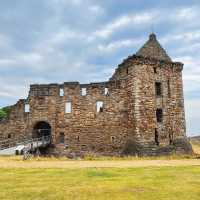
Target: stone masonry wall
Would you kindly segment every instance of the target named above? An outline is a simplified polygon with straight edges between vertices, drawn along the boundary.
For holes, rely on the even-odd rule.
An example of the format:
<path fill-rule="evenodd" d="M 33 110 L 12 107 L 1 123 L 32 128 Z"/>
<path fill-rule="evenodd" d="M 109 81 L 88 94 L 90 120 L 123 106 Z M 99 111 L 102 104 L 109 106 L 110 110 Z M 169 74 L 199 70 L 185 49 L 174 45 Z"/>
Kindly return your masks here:
<path fill-rule="evenodd" d="M 26 128 L 28 120 L 28 114 L 26 113 L 24 113 L 24 108 L 25 100 L 19 100 L 16 104 L 12 106 L 10 116 L 9 114 L 9 118 L 4 120 L 0 122 L 0 137 L 1 139 L 18 138 L 20 139 L 21 138 L 27 137 Z"/>
<path fill-rule="evenodd" d="M 70 150 L 77 153 L 90 152 L 109 154 L 120 154 L 126 140 L 127 130 L 127 106 L 126 89 L 126 81 L 110 81 L 112 82 L 86 84 L 82 85 L 78 83 L 65 83 L 62 85 L 55 84 L 45 85 L 32 85 L 30 91 L 28 99 L 16 104 L 13 108 L 8 120 L 1 123 L 0 129 L 0 133 L 6 137 L 12 132 L 12 137 L 19 137 L 19 135 L 25 135 L 31 137 L 33 133 L 34 127 L 38 122 L 43 121 L 50 123 L 53 139 L 53 143 L 60 149 L 63 151 L 66 144 Z M 103 112 L 97 113 L 96 108 L 96 101 L 103 101 L 104 105 Z M 67 114 L 65 111 L 65 102 L 72 102 L 72 112 Z M 65 137 L 65 144 L 59 144 L 60 133 L 64 133 Z M 30 104 L 30 112 L 26 113 L 23 111 L 26 103 Z M 87 96 L 81 96 L 81 88 L 87 88 Z M 59 92 L 62 87 L 64 90 L 64 96 L 60 96 Z M 109 94 L 105 95 L 105 88 L 108 88 Z"/>
<path fill-rule="evenodd" d="M 186 148 L 190 146 L 186 138 L 183 92 L 182 77 L 182 73 L 183 63 L 177 63 L 161 61 L 154 59 L 148 59 L 138 56 L 132 56 L 125 60 L 124 61 L 115 72 L 111 80 L 117 80 L 124 79 L 126 73 L 127 75 L 127 84 L 128 94 L 130 94 L 128 110 L 133 112 L 128 112 L 132 122 L 133 122 L 134 126 L 129 139 L 140 144 L 140 145 L 149 147 L 156 145 L 155 136 L 156 131 L 158 135 L 159 146 L 158 149 L 172 145 L 180 140 L 188 144 Z M 163 113 L 162 122 L 157 122 L 156 115 L 156 109 L 162 109 Z M 157 82 L 161 83 L 161 95 L 157 97 L 156 92 L 155 83 Z M 180 151 L 186 152 L 188 149 L 184 149 L 185 144 L 181 144 L 183 149 L 179 148 Z M 152 151 L 149 148 L 148 151 Z"/>
<path fill-rule="evenodd" d="M 180 140 L 178 148 L 178 152 L 189 153 L 184 148 L 185 143 L 187 143 L 185 132 L 185 123 L 182 80 L 182 63 L 165 62 L 133 55 L 125 60 L 119 65 L 114 74 L 108 82 L 85 84 L 80 84 L 77 82 L 68 82 L 63 84 L 35 85 L 31 85 L 29 95 L 26 100 L 20 100 L 17 104 L 13 106 L 9 117 L 7 120 L 0 122 L 0 132 L 1 138 L 11 138 L 33 137 L 34 127 L 41 121 L 47 122 L 51 127 L 52 142 L 55 146 L 55 150 L 60 154 L 66 154 L 70 152 L 80 154 L 93 153 L 107 155 L 120 155 L 126 152 L 147 155 L 170 153 L 177 150 L 175 143 Z M 155 88 L 155 82 L 160 82 L 162 89 L 162 95 L 156 97 Z M 163 109 L 163 115 L 162 122 L 157 122 L 156 113 L 157 108 Z M 97 112 L 96 107 L 97 100 L 104 102 L 103 112 Z M 72 113 L 65 113 L 65 106 L 66 102 L 71 102 L 72 108 Z M 30 111 L 27 113 L 24 112 L 25 104 L 30 104 Z M 86 88 L 87 94 L 84 96 L 81 95 L 81 88 Z M 159 146 L 158 147 L 155 138 L 155 132 L 158 133 Z M 60 140 L 61 134 L 64 134 L 64 144 Z M 64 96 L 59 95 L 61 87 L 64 91 Z M 105 96 L 105 88 L 108 88 L 109 93 Z"/>

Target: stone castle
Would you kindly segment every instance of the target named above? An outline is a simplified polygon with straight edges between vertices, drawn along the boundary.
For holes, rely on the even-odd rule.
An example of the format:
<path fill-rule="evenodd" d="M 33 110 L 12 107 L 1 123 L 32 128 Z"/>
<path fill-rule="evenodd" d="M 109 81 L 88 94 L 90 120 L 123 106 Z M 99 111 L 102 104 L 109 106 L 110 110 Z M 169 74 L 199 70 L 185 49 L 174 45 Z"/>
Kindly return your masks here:
<path fill-rule="evenodd" d="M 64 156 L 70 153 L 78 155 L 84 155 L 90 153 L 105 155 L 124 155 L 128 154 L 137 155 L 159 155 L 175 153 L 191 153 L 192 149 L 187 139 L 186 135 L 183 92 L 182 75 L 183 64 L 179 62 L 173 62 L 158 42 L 155 34 L 151 34 L 148 41 L 144 45 L 135 55 L 130 56 L 126 59 L 118 66 L 113 75 L 107 82 L 84 84 L 79 84 L 79 82 L 66 82 L 62 84 L 35 84 L 30 86 L 28 98 L 19 100 L 15 105 L 11 106 L 11 111 L 7 119 L 0 122 L 0 138 L 18 138 L 52 136 L 50 151 Z"/>

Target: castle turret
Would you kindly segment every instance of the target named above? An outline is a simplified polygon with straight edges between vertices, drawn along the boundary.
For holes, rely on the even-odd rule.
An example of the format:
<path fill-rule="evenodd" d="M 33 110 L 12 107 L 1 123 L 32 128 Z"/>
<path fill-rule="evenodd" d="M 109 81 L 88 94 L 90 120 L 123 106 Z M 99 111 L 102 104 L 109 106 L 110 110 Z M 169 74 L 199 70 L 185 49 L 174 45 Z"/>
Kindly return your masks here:
<path fill-rule="evenodd" d="M 173 151 L 191 152 L 191 147 L 187 140 L 186 136 L 183 92 L 182 75 L 183 64 L 178 62 L 173 62 L 166 52 L 157 40 L 155 34 L 151 34 L 148 41 L 141 47 L 137 53 L 124 61 L 116 72 L 113 78 L 117 79 L 124 78 L 124 71 L 127 71 L 127 88 L 129 96 L 129 118 L 132 122 L 133 131 L 130 134 L 130 138 L 134 138 L 134 146 L 136 141 L 141 147 L 139 153 L 151 155 L 151 150 L 156 150 L 152 154 L 163 153 Z"/>

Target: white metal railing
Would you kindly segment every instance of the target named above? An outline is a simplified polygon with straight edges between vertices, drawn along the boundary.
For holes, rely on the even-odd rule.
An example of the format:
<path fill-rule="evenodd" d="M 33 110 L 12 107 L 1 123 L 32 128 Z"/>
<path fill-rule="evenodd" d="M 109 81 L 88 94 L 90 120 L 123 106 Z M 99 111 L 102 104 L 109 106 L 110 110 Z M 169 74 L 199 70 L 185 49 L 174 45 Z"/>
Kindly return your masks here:
<path fill-rule="evenodd" d="M 37 146 L 41 145 L 40 146 L 49 144 L 51 141 L 51 136 L 41 136 L 43 137 L 33 138 L 24 138 L 16 140 L 17 139 L 11 139 L 1 140 L 0 143 L 0 150 L 2 150 L 10 148 L 21 145 L 34 144 L 36 144 L 40 142 L 41 143 L 37 145 Z"/>

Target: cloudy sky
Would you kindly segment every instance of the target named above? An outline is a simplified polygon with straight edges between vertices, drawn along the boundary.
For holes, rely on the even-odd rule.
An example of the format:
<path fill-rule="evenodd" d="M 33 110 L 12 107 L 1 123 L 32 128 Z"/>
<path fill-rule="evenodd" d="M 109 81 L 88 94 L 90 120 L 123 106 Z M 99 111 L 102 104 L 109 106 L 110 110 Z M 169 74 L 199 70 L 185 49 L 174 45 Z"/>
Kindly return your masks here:
<path fill-rule="evenodd" d="M 115 68 L 124 58 L 135 53 L 143 44 L 147 39 L 152 30 L 156 33 L 159 40 L 173 60 L 185 63 L 183 75 L 187 126 L 187 134 L 190 135 L 200 134 L 200 41 L 200 4 L 199 0 L 166 0 L 164 1 L 156 0 L 59 0 L 0 0 L 0 107 L 7 105 L 13 104 L 20 98 L 26 98 L 30 84 L 37 83 L 61 83 L 67 81 L 79 81 L 82 83 L 107 80 L 112 74 Z"/>

